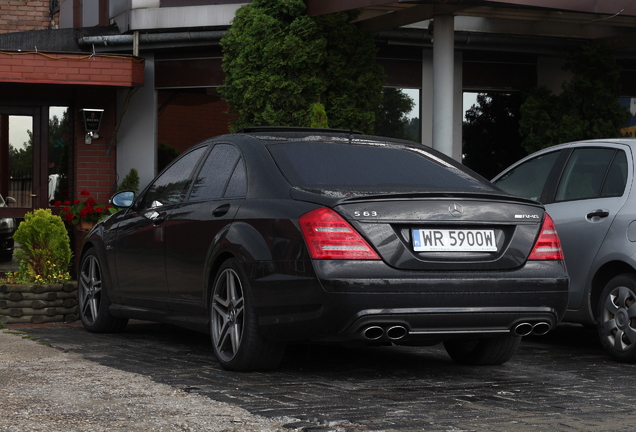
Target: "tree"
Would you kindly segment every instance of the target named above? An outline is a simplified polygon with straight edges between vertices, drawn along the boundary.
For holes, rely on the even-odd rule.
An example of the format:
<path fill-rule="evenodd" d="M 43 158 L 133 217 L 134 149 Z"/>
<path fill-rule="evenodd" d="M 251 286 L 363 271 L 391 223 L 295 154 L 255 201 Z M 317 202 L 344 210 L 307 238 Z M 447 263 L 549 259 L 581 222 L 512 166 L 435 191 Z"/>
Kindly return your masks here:
<path fill-rule="evenodd" d="M 406 129 L 409 124 L 409 118 L 405 115 L 412 110 L 415 104 L 412 98 L 411 98 L 400 89 L 394 88 L 384 88 L 382 95 L 382 101 L 378 115 L 375 124 L 375 132 L 379 135 L 404 139 L 414 139 L 406 133 Z"/>
<path fill-rule="evenodd" d="M 562 94 L 554 95 L 545 86 L 531 90 L 521 108 L 520 132 L 523 137 L 523 144 L 529 153 L 559 143 L 585 139 L 613 137 L 621 135 L 620 129 L 626 125 L 630 115 L 629 111 L 619 103 L 620 89 L 619 79 L 621 70 L 612 55 L 600 44 L 588 44 L 568 53 L 564 70 L 572 72 L 573 78 L 564 84 Z"/>
<path fill-rule="evenodd" d="M 375 63 L 376 48 L 372 36 L 357 29 L 351 22 L 355 16 L 355 12 L 345 12 L 313 18 L 306 16 L 304 0 L 255 0 L 238 10 L 228 33 L 221 41 L 224 54 L 223 68 L 226 74 L 225 85 L 219 90 L 231 109 L 239 117 L 230 127 L 235 130 L 248 126 L 278 125 L 283 126 L 311 126 L 314 104 L 323 103 L 330 126 L 372 132 L 376 112 L 379 107 L 384 74 L 380 66 Z"/>
<path fill-rule="evenodd" d="M 15 178 L 22 178 L 25 176 L 31 176 L 33 167 L 33 135 L 32 131 L 27 131 L 29 138 L 28 142 L 24 142 L 21 147 L 16 147 L 10 144 L 9 151 L 9 158 L 11 166 L 11 176 Z"/>
<path fill-rule="evenodd" d="M 498 93 L 478 94 L 477 99 L 477 104 L 472 106 L 466 113 L 466 119 L 463 124 L 463 163 L 470 168 L 487 178 L 492 178 L 501 171 L 527 154 L 520 144 L 519 126 L 521 95 L 517 93 L 510 94 Z"/>

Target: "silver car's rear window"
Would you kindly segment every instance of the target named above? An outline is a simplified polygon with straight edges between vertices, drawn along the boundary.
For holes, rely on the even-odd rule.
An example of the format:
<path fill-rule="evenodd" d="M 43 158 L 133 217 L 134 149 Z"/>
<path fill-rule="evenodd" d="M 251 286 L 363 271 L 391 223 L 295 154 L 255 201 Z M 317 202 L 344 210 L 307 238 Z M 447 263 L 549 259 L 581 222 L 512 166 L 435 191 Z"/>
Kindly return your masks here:
<path fill-rule="evenodd" d="M 435 155 L 414 146 L 374 143 L 369 142 L 348 144 L 329 142 L 304 142 L 277 143 L 268 145 L 269 151 L 286 179 L 294 186 L 302 188 L 331 188 L 335 189 L 352 188 L 369 188 L 423 191 L 476 191 L 493 190 L 492 186 L 484 180 L 446 158 Z"/>

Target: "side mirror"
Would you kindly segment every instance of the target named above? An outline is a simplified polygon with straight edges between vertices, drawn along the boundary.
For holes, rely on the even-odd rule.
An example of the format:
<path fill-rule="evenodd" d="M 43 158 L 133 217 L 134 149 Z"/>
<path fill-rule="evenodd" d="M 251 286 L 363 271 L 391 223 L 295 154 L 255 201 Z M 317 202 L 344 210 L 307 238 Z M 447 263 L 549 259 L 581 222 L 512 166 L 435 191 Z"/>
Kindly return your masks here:
<path fill-rule="evenodd" d="M 135 192 L 131 191 L 121 191 L 112 196 L 110 200 L 110 204 L 116 207 L 123 208 L 129 208 L 133 205 L 135 198 Z"/>
<path fill-rule="evenodd" d="M 17 202 L 15 198 L 9 196 L 7 197 L 6 197 L 5 201 L 7 204 L 8 205 L 13 205 Z"/>

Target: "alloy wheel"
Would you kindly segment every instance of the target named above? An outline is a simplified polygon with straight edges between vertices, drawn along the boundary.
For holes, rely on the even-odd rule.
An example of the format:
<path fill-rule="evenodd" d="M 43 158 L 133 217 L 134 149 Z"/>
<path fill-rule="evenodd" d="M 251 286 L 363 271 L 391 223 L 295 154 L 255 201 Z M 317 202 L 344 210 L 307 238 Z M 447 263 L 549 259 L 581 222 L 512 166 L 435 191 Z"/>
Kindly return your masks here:
<path fill-rule="evenodd" d="M 240 279 L 237 273 L 232 268 L 227 268 L 220 275 L 215 286 L 212 305 L 211 320 L 213 343 L 216 351 L 223 361 L 229 361 L 233 359 L 239 350 L 242 341 L 245 316 L 245 304 L 244 295 Z"/>
<path fill-rule="evenodd" d="M 608 295 L 606 296 L 601 314 L 602 335 L 613 349 L 619 352 L 629 351 L 636 343 L 636 294 L 630 289 L 624 286 L 618 286 L 610 291 Z"/>
<path fill-rule="evenodd" d="M 88 255 L 82 264 L 80 272 L 79 289 L 78 295 L 80 311 L 82 317 L 86 324 L 90 325 L 94 324 L 98 317 L 99 310 L 102 292 L 102 283 L 100 266 L 96 257 L 92 255 Z"/>

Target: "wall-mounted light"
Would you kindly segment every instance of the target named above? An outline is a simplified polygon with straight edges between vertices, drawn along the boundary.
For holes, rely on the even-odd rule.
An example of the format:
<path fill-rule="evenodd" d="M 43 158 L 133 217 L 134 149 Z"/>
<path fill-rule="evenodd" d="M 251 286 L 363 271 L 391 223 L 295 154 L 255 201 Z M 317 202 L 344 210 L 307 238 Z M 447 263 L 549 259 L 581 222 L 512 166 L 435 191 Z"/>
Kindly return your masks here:
<path fill-rule="evenodd" d="M 93 139 L 99 138 L 98 133 L 102 119 L 103 109 L 84 108 L 79 110 L 82 112 L 86 134 L 85 137 L 85 144 L 91 144 Z"/>

